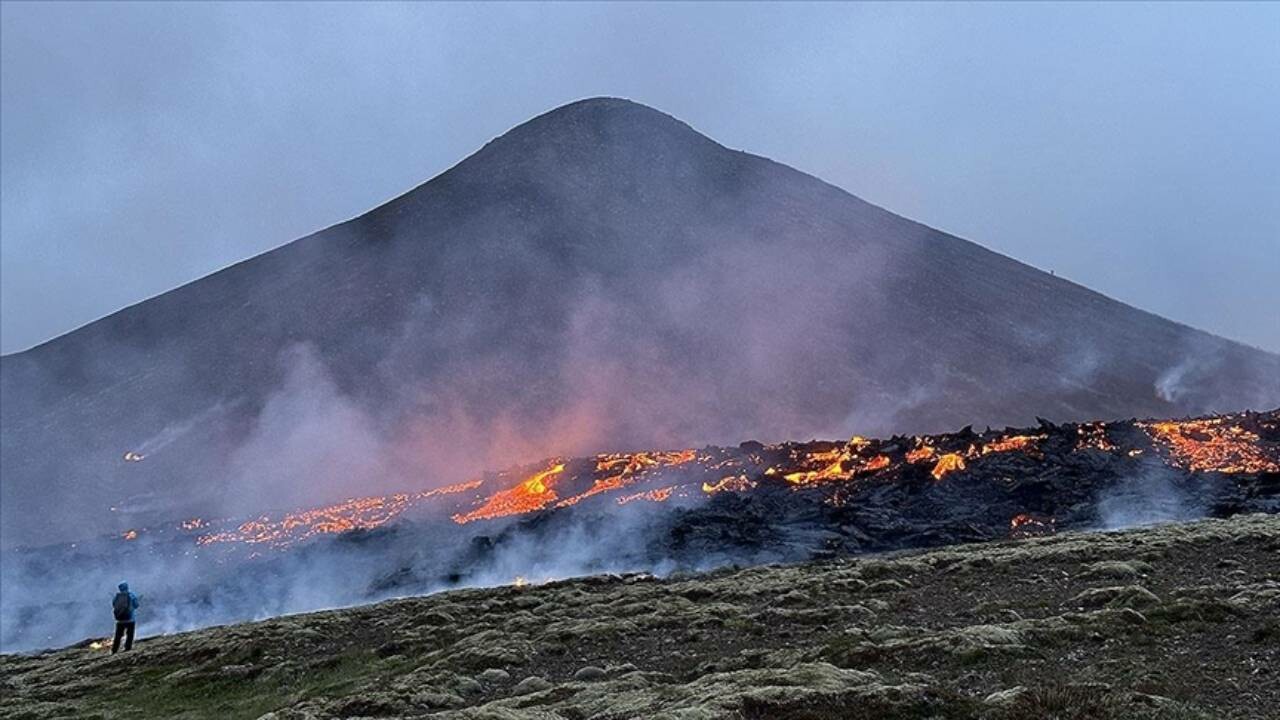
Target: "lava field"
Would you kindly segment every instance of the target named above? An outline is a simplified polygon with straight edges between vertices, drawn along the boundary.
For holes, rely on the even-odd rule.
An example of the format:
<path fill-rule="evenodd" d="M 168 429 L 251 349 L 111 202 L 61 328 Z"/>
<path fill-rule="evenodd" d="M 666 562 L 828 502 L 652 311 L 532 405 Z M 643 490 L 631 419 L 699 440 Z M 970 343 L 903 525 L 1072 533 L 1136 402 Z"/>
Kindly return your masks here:
<path fill-rule="evenodd" d="M 554 458 L 427 491 L 358 498 L 327 506 L 230 519 L 189 518 L 87 542 L 8 550 L 3 564 L 7 589 L 54 583 L 68 591 L 53 602 L 27 605 L 22 592 L 5 594 L 5 650 L 63 645 L 96 633 L 95 590 L 127 575 L 163 610 L 150 616 L 165 631 L 461 587 L 544 581 L 603 572 L 675 572 L 810 559 L 1260 512 L 1280 513 L 1280 410 L 1179 420 L 1060 424 L 1042 421 L 1038 427 L 830 441 L 605 454 L 582 458 Z"/>

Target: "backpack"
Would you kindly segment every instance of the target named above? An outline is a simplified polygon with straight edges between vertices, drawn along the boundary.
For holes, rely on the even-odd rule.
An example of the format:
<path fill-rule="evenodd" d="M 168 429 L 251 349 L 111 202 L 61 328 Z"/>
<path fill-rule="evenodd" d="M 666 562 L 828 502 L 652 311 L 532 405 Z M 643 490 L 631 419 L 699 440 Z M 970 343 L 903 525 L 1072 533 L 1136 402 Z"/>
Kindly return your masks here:
<path fill-rule="evenodd" d="M 115 618 L 117 621 L 124 622 L 131 620 L 132 616 L 132 598 L 128 593 L 120 592 L 115 595 L 112 605 Z"/>

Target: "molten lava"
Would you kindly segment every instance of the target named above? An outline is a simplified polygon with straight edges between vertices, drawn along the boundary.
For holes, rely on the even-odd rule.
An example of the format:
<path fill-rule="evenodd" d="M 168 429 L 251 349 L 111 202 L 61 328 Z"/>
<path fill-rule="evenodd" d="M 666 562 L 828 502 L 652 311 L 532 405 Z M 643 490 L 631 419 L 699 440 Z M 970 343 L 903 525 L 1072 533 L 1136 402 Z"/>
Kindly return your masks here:
<path fill-rule="evenodd" d="M 1280 472 L 1280 462 L 1273 453 L 1268 453 L 1268 444 L 1273 451 L 1275 443 L 1263 444 L 1258 434 L 1237 424 L 1228 424 L 1226 417 L 1194 420 L 1145 423 L 1139 424 L 1164 452 L 1167 462 L 1174 466 L 1199 471 L 1212 471 L 1228 473 Z"/>
<path fill-rule="evenodd" d="M 441 487 L 411 495 L 407 494 L 354 498 L 332 505 L 284 514 L 276 518 L 268 513 L 230 528 L 206 533 L 196 539 L 197 544 L 202 546 L 223 543 L 266 544 L 276 547 L 286 547 L 317 535 L 339 533 L 359 529 L 368 530 L 384 525 L 417 504 L 430 499 L 474 489 L 480 485 L 479 480 Z M 199 517 L 183 522 L 179 527 L 185 531 L 214 527 L 214 523 Z"/>
<path fill-rule="evenodd" d="M 934 479 L 939 481 L 948 474 L 957 471 L 964 470 L 966 466 L 965 458 L 961 455 L 957 453 L 949 453 L 939 457 L 931 473 Z"/>
<path fill-rule="evenodd" d="M 643 500 L 653 502 L 664 502 L 668 500 L 676 488 L 669 486 L 655 489 L 620 497 L 616 500 L 619 505 L 624 505 L 637 500 Z"/>
<path fill-rule="evenodd" d="M 806 485 L 830 480 L 843 479 L 847 474 L 844 468 L 844 463 L 851 458 L 847 450 L 835 449 L 829 451 L 812 453 L 802 458 L 799 463 L 801 467 L 811 468 L 817 465 L 817 469 L 809 469 L 783 474 L 784 479 L 789 483 L 797 485 Z"/>
<path fill-rule="evenodd" d="M 997 453 L 1018 451 L 1027 453 L 1034 456 L 1039 454 L 1037 449 L 1038 443 L 1045 439 L 1045 435 L 1018 435 L 1004 437 L 984 445 L 981 452 L 983 455 Z"/>
<path fill-rule="evenodd" d="M 907 452 L 905 459 L 907 463 L 916 463 L 934 459 L 936 452 L 932 446 L 924 445 Z"/>
<path fill-rule="evenodd" d="M 557 476 L 564 472 L 565 466 L 563 462 L 558 462 L 549 468 L 534 474 L 513 488 L 495 493 L 480 507 L 468 513 L 457 513 L 452 518 L 460 524 L 482 519 L 488 519 L 531 512 L 545 507 L 556 500 L 557 496 L 552 486 Z"/>
<path fill-rule="evenodd" d="M 880 440 L 855 437 L 847 442 L 819 441 L 770 445 L 746 443 L 739 447 L 603 454 L 581 459 L 551 459 L 517 472 L 490 473 L 481 478 L 424 492 L 353 498 L 332 505 L 234 520 L 191 518 L 171 526 L 170 532 L 195 539 L 197 545 L 237 544 L 259 548 L 283 548 L 316 536 L 380 527 L 419 507 L 460 524 L 517 517 L 540 511 L 605 500 L 622 506 L 638 501 L 661 503 L 676 497 L 692 501 L 714 501 L 718 496 L 767 488 L 814 495 L 829 506 L 840 507 L 868 484 L 937 482 L 958 471 L 970 470 L 966 480 L 994 476 L 1015 484 L 1052 454 L 1059 463 L 1073 453 L 1102 453 L 1140 463 L 1153 455 L 1174 467 L 1190 472 L 1267 473 L 1280 471 L 1280 411 L 1165 422 L 1095 423 L 1041 427 L 1039 432 L 974 433 L 968 429 L 948 435 Z M 1022 513 L 1009 520 L 1009 535 L 1020 538 L 1054 531 L 1054 518 Z M 148 530 L 138 527 L 116 537 L 133 541 Z"/>

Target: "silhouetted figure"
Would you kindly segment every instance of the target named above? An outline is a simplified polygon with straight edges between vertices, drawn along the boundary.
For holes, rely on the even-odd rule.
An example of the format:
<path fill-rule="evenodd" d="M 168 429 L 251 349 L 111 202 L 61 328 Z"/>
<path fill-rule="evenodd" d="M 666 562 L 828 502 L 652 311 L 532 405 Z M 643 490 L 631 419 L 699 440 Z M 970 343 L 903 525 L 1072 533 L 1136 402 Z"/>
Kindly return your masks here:
<path fill-rule="evenodd" d="M 134 613 L 139 604 L 137 596 L 129 590 L 128 582 L 121 582 L 118 586 L 118 591 L 113 600 L 113 611 L 116 622 L 116 626 L 112 648 L 112 655 L 119 651 L 122 635 L 125 639 L 125 651 L 131 650 L 134 639 L 136 623 Z"/>

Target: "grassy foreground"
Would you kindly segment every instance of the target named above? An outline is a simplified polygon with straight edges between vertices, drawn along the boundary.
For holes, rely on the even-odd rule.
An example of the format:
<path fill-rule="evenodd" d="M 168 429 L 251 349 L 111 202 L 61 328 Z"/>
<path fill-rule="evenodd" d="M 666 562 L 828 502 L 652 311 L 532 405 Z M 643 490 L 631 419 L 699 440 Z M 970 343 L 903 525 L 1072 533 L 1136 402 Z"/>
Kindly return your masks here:
<path fill-rule="evenodd" d="M 583 720 L 588 718 L 899 719 L 1273 718 L 1280 705 L 1280 517 L 1255 515 L 1138 530 L 953 547 L 911 554 L 732 570 L 660 580 L 648 576 L 596 577 L 532 586 L 462 591 L 145 639 L 130 653 L 113 656 L 86 646 L 31 656 L 0 656 L 0 716 L 11 718 L 368 718 L 403 717 Z"/>

